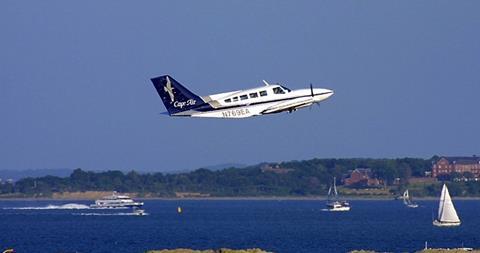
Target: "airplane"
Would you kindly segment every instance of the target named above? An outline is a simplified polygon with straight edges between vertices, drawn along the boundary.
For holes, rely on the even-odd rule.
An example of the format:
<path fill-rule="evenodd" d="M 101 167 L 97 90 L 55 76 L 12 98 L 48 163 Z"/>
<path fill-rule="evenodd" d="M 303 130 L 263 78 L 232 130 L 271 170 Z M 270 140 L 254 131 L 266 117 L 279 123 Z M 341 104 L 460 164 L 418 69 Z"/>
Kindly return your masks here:
<path fill-rule="evenodd" d="M 242 118 L 286 112 L 293 112 L 301 108 L 309 107 L 326 99 L 334 94 L 333 90 L 321 88 L 313 88 L 311 84 L 309 89 L 305 89 L 291 90 L 279 84 L 271 84 L 264 80 L 265 86 L 244 90 L 240 90 L 210 95 L 201 97 L 195 94 L 186 88 L 169 75 L 163 75 L 151 79 L 152 82 L 163 102 L 170 116 L 196 117 L 219 118 Z"/>

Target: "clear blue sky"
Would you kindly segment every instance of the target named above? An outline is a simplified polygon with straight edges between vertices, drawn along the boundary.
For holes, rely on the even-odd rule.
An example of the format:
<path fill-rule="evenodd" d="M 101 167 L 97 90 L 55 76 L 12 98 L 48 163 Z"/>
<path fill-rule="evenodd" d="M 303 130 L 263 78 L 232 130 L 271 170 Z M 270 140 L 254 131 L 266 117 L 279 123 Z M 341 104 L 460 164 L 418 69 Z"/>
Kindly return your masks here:
<path fill-rule="evenodd" d="M 189 169 L 230 162 L 251 164 L 259 162 L 335 157 L 430 157 L 434 155 L 471 155 L 480 153 L 479 131 L 480 127 L 480 1 L 160 1 L 11 1 L 0 1 L 0 169 L 63 168 L 108 169 L 131 169 L 165 171 Z M 262 79 L 281 83 L 290 88 L 323 87 L 335 90 L 335 95 L 317 107 L 296 112 L 241 120 L 170 118 L 158 114 L 166 110 L 148 79 L 168 73 L 197 94 L 204 95 L 261 85 Z"/>

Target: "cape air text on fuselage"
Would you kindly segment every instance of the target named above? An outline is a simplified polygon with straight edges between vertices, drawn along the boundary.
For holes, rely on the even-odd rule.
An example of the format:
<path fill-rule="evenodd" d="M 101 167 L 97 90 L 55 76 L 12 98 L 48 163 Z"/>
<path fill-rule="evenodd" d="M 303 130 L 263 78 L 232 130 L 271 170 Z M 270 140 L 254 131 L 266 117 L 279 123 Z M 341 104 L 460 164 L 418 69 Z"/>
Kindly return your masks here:
<path fill-rule="evenodd" d="M 301 108 L 307 107 L 320 102 L 328 98 L 335 93 L 329 89 L 310 87 L 306 89 L 291 90 L 279 84 L 273 84 L 263 81 L 265 85 L 260 87 L 245 90 L 241 90 L 210 95 L 200 97 L 190 91 L 170 76 L 165 75 L 157 77 L 151 79 L 170 116 L 199 117 L 222 118 L 243 118 L 283 112 L 293 112 Z"/>

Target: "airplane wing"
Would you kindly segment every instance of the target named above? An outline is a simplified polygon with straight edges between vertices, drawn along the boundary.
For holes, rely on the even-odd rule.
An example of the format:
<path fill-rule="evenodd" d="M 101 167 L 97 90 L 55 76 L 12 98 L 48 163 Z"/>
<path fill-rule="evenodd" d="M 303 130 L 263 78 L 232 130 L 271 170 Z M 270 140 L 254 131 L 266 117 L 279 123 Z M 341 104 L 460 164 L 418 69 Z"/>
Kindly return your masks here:
<path fill-rule="evenodd" d="M 298 99 L 291 101 L 287 101 L 279 103 L 268 108 L 263 111 L 262 110 L 262 114 L 266 114 L 277 113 L 285 111 L 291 111 L 304 107 L 309 106 L 313 104 L 312 98 L 308 97 L 309 98 L 304 98 Z"/>

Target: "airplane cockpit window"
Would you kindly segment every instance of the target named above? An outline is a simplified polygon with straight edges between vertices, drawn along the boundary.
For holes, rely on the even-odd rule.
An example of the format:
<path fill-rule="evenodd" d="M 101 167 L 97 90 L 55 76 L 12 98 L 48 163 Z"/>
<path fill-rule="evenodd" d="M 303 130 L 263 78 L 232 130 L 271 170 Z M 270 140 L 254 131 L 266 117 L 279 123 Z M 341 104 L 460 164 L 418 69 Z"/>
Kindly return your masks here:
<path fill-rule="evenodd" d="M 275 94 L 283 94 L 286 92 L 280 87 L 277 87 L 273 88 L 274 95 Z"/>
<path fill-rule="evenodd" d="M 256 93 L 251 93 L 249 94 L 250 98 L 257 98 L 258 97 L 258 93 L 254 92 Z"/>
<path fill-rule="evenodd" d="M 238 101 L 238 97 L 233 97 L 232 100 L 233 102 L 237 102 Z"/>
<path fill-rule="evenodd" d="M 249 98 L 248 97 L 247 95 L 241 95 L 240 98 L 241 100 L 245 100 Z"/>
<path fill-rule="evenodd" d="M 223 100 L 227 103 L 230 103 L 231 101 L 230 97 L 229 99 L 227 99 Z"/>
<path fill-rule="evenodd" d="M 291 91 L 290 89 L 283 86 L 280 86 L 282 89 L 288 92 L 292 92 Z"/>
<path fill-rule="evenodd" d="M 267 96 L 267 92 L 268 91 L 264 90 L 259 92 L 260 96 Z"/>

